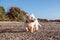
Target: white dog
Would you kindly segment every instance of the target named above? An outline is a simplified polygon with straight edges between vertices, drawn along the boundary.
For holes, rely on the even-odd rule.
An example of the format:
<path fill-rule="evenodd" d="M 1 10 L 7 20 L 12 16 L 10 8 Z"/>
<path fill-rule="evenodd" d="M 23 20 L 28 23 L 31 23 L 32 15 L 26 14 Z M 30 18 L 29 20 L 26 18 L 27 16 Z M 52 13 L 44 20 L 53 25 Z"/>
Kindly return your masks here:
<path fill-rule="evenodd" d="M 41 28 L 41 26 L 38 22 L 38 21 L 33 14 L 28 14 L 30 15 L 26 15 L 25 21 L 26 31 L 34 32 L 38 31 L 38 26 L 40 26 Z"/>

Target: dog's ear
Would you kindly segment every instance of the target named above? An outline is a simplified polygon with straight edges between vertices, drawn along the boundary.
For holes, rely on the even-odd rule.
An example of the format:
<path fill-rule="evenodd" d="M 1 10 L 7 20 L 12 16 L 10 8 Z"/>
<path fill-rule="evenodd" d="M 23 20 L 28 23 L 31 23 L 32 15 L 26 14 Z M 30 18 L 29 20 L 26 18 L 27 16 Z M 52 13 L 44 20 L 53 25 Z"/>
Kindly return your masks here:
<path fill-rule="evenodd" d="M 26 16 L 29 16 L 27 13 Z"/>
<path fill-rule="evenodd" d="M 25 17 L 26 19 L 28 16 L 28 14 L 26 14 Z"/>
<path fill-rule="evenodd" d="M 27 17 L 29 14 L 26 14 Z"/>

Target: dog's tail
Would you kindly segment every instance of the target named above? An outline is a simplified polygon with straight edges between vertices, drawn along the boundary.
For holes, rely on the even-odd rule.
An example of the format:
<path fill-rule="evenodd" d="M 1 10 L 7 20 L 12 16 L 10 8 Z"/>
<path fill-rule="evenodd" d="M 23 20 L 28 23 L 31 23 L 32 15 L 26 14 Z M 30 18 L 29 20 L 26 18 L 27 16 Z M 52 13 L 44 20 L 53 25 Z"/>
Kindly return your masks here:
<path fill-rule="evenodd" d="M 39 27 L 41 27 L 41 24 L 38 24 Z"/>

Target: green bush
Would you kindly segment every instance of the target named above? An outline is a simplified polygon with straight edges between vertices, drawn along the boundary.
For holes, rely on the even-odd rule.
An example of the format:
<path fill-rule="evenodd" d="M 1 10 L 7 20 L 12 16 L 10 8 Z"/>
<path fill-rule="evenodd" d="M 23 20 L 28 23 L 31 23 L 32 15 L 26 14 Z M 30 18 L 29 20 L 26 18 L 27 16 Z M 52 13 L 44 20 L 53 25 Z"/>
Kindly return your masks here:
<path fill-rule="evenodd" d="M 4 7 L 0 6 L 0 21 L 6 20 L 5 19 L 5 17 L 6 13 Z"/>

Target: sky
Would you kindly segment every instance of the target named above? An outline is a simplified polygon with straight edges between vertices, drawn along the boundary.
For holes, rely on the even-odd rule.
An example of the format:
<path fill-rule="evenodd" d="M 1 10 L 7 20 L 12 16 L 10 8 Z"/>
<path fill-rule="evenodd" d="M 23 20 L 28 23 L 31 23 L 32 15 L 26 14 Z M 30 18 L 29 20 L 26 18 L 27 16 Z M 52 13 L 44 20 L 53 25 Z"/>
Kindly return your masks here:
<path fill-rule="evenodd" d="M 28 13 L 28 14 L 33 13 L 36 17 L 36 18 L 49 19 L 60 19 L 60 0 L 0 0 L 0 6 L 3 6 L 4 7 L 6 11 L 8 11 L 10 7 L 18 7 Z"/>

